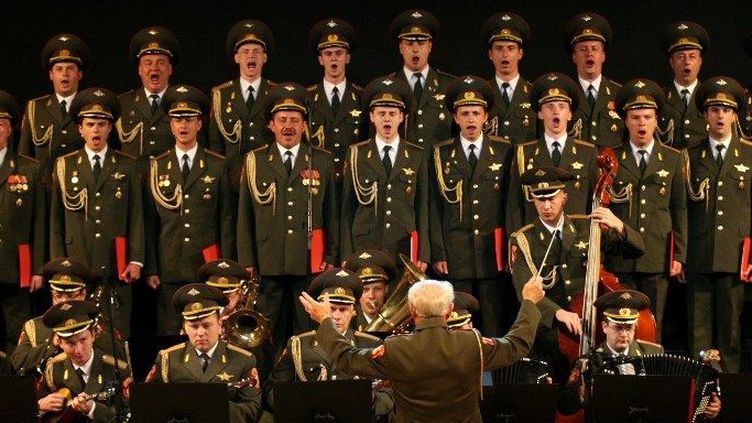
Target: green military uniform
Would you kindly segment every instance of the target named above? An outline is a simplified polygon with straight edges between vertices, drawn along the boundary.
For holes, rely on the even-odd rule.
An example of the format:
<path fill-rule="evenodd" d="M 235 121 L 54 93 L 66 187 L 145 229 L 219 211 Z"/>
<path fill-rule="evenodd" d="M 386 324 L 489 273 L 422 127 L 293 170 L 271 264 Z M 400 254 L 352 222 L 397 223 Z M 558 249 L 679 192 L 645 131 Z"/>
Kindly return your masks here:
<path fill-rule="evenodd" d="M 510 233 L 537 219 L 537 214 L 526 187 L 520 183 L 520 177 L 526 170 L 540 166 L 556 166 L 553 158 L 553 138 L 544 135 L 536 140 L 523 143 L 517 146 L 510 174 L 509 192 L 506 213 L 506 225 Z M 590 212 L 593 192 L 598 177 L 597 148 L 591 144 L 568 136 L 561 147 L 559 163 L 557 167 L 574 175 L 574 179 L 565 182 L 568 198 L 565 208 L 566 214 L 586 214 Z M 543 103 L 553 101 L 569 101 L 571 110 L 575 109 L 580 101 L 577 96 L 578 88 L 570 78 L 561 74 L 552 73 L 541 76 L 535 83 L 531 95 L 531 101 L 537 111 Z"/>
<path fill-rule="evenodd" d="M 85 264 L 97 276 L 99 284 L 108 285 L 102 280 L 107 278 L 114 289 L 117 302 L 113 308 L 114 326 L 127 337 L 130 333 L 132 290 L 130 285 L 120 281 L 121 266 L 130 262 L 143 264 L 145 260 L 144 221 L 141 180 L 136 163 L 131 157 L 109 147 L 104 151 L 95 152 L 87 147 L 58 158 L 54 167 L 50 216 L 50 257 L 70 257 Z M 104 88 L 89 88 L 78 94 L 70 110 L 74 119 L 80 122 L 85 118 L 102 119 L 114 122 L 119 115 L 119 105 L 114 94 Z M 125 248 L 116 247 L 118 238 L 125 239 Z M 101 162 L 98 179 L 96 173 L 97 157 Z"/>
<path fill-rule="evenodd" d="M 472 323 L 472 317 L 479 312 L 481 306 L 478 300 L 472 295 L 462 292 L 455 292 L 454 305 L 453 311 L 447 320 L 448 329 L 460 329 L 464 326 Z"/>
<path fill-rule="evenodd" d="M 615 147 L 623 144 L 624 123 L 616 111 L 614 98 L 621 85 L 601 75 L 599 86 L 595 86 L 592 82 L 580 78 L 578 86 L 579 107 L 573 109 L 572 129 L 571 133 L 576 138 L 581 139 L 601 147 Z M 605 47 L 611 43 L 612 31 L 610 24 L 605 18 L 597 14 L 588 12 L 579 14 L 570 19 L 566 24 L 564 30 L 567 42 L 567 53 L 571 54 L 577 43 L 584 41 L 601 41 Z M 592 106 L 588 100 L 588 91 L 591 85 L 595 91 L 592 93 L 595 100 Z"/>
<path fill-rule="evenodd" d="M 392 167 L 391 173 L 387 174 L 382 157 L 383 152 L 379 150 L 375 138 L 351 146 L 345 171 L 340 231 L 341 235 L 341 256 L 347 256 L 357 250 L 373 248 L 387 252 L 396 257 L 397 253 L 411 254 L 411 237 L 417 238 L 417 258 L 427 263 L 430 259 L 428 208 L 429 193 L 427 163 L 427 155 L 422 148 L 403 139 L 399 139 L 394 162 L 390 159 Z M 363 101 L 369 108 L 378 106 L 395 107 L 405 110 L 410 108 L 410 94 L 406 84 L 395 78 L 384 77 L 375 79 L 364 90 Z"/>
<path fill-rule="evenodd" d="M 366 287 L 373 284 L 380 284 L 384 291 L 384 300 L 388 299 L 388 291 L 390 282 L 395 280 L 397 276 L 397 266 L 395 261 L 389 254 L 379 250 L 369 249 L 358 251 L 342 259 L 345 264 L 344 269 L 357 273 L 365 291 Z M 353 326 L 357 331 L 366 331 L 369 324 L 378 317 L 378 313 L 371 316 L 367 316 L 362 307 L 362 304 L 367 301 L 372 301 L 372 307 L 379 313 L 384 308 L 384 302 L 380 302 L 378 298 L 366 297 L 364 293 L 358 301 L 359 306 L 356 306 L 357 314 Z"/>
<path fill-rule="evenodd" d="M 451 113 L 446 109 L 444 100 L 446 87 L 455 77 L 430 66 L 426 67 L 420 77 L 421 93 L 419 98 L 415 98 L 415 74 L 420 72 L 413 72 L 405 67 L 389 75 L 406 83 L 412 90 L 412 106 L 405 110 L 409 117 L 405 119 L 405 138 L 419 146 L 429 149 L 437 142 L 452 137 L 452 122 Z M 390 26 L 390 31 L 393 40 L 401 40 L 420 41 L 429 40 L 433 42 L 439 31 L 439 22 L 433 15 L 424 10 L 413 9 L 402 12 L 393 20 Z"/>
<path fill-rule="evenodd" d="M 269 92 L 276 84 L 262 76 L 252 84 L 254 100 L 248 101 L 249 92 L 243 92 L 240 78 L 228 81 L 212 88 L 211 95 L 211 112 L 209 128 L 210 149 L 226 156 L 233 186 L 237 184 L 241 167 L 246 153 L 272 141 L 273 135 L 268 127 L 264 108 Z M 238 22 L 229 30 L 226 41 L 226 51 L 231 60 L 240 47 L 249 43 L 259 44 L 264 48 L 265 54 L 271 54 L 274 49 L 274 39 L 271 31 L 267 25 L 257 20 L 243 20 Z M 263 67 L 263 62 L 255 65 Z"/>
<path fill-rule="evenodd" d="M 121 118 L 117 121 L 116 125 L 123 152 L 135 158 L 141 159 L 145 174 L 148 161 L 168 150 L 172 147 L 172 135 L 169 119 L 165 113 L 163 108 L 159 106 L 163 93 L 153 93 L 142 86 L 122 94 L 118 98 L 122 109 Z M 142 55 L 150 54 L 167 56 L 171 66 L 176 65 L 180 57 L 180 45 L 173 33 L 163 27 L 148 27 L 140 30 L 132 37 L 129 47 L 130 56 L 137 66 Z M 155 94 L 158 98 L 152 98 Z"/>
<path fill-rule="evenodd" d="M 662 326 L 663 312 L 666 300 L 671 261 L 686 262 L 687 234 L 686 193 L 684 182 L 685 159 L 680 151 L 664 145 L 654 138 L 650 145 L 640 146 L 631 141 L 615 150 L 619 170 L 613 180 L 610 208 L 622 221 L 639 230 L 646 245 L 646 254 L 635 260 L 614 256 L 606 256 L 604 262 L 607 269 L 616 273 L 624 287 L 645 293 L 649 298 L 659 331 Z M 629 110 L 654 109 L 657 117 L 663 109 L 664 100 L 662 91 L 655 82 L 645 79 L 629 81 L 617 95 L 617 107 L 625 118 Z M 644 171 L 636 158 L 641 156 L 640 150 L 645 151 Z"/>
<path fill-rule="evenodd" d="M 257 421 L 261 414 L 261 395 L 255 370 L 256 360 L 252 353 L 220 339 L 209 351 L 202 353 L 189 342 L 185 342 L 160 351 L 157 356 L 154 366 L 147 377 L 147 382 L 174 383 L 224 383 L 229 385 L 229 401 L 230 421 L 234 423 Z M 186 322 L 198 320 L 218 314 L 222 307 L 227 305 L 227 298 L 220 290 L 205 284 L 193 283 L 181 287 L 172 298 L 172 305 Z M 241 387 L 231 385 L 241 383 Z"/>
<path fill-rule="evenodd" d="M 502 81 L 498 75 L 488 81 L 494 88 L 494 103 L 489 112 L 489 120 L 486 126 L 486 134 L 495 135 L 512 142 L 515 146 L 523 142 L 535 139 L 537 135 L 538 120 L 535 112 L 531 105 L 529 97 L 533 85 L 518 74 L 515 85 L 511 85 L 515 78 L 510 81 Z M 531 33 L 528 23 L 521 16 L 508 12 L 502 12 L 491 16 L 485 22 L 481 28 L 481 33 L 490 53 L 495 42 L 512 42 L 517 43 L 520 49 L 524 49 L 530 41 Z M 509 88 L 503 87 L 504 83 L 511 84 Z M 510 88 L 513 92 L 510 99 L 509 92 Z M 506 101 L 504 97 L 504 91 L 506 91 Z"/>
<path fill-rule="evenodd" d="M 151 161 L 146 190 L 146 197 L 147 253 L 145 269 L 146 275 L 158 275 L 162 284 L 160 288 L 158 308 L 158 321 L 160 334 L 175 334 L 179 328 L 179 318 L 169 303 L 175 290 L 181 285 L 195 280 L 196 271 L 205 261 L 220 257 L 233 258 L 236 252 L 235 241 L 235 207 L 224 157 L 212 151 L 196 146 L 196 152 L 185 181 L 181 173 L 184 151 L 174 147 Z M 162 103 L 171 116 L 198 116 L 208 107 L 208 99 L 194 87 L 178 86 L 169 88 Z"/>
<path fill-rule="evenodd" d="M 108 388 L 110 383 L 122 384 L 130 375 L 130 370 L 126 362 L 104 353 L 94 346 L 91 351 L 93 355 L 92 363 L 89 369 L 75 364 L 65 353 L 61 353 L 47 361 L 44 373 L 44 384 L 39 388 L 38 397 L 42 398 L 63 388 L 70 390 L 71 398 L 75 398 L 80 393 L 84 392 L 90 395 L 101 392 Z M 94 304 L 86 301 L 73 301 L 55 305 L 45 313 L 43 321 L 46 326 L 50 327 L 60 337 L 67 338 L 92 329 L 96 322 L 96 317 L 98 313 Z M 114 405 L 114 401 L 124 401 L 124 398 L 111 398 L 103 401 L 96 400 L 91 421 L 103 423 L 113 421 L 117 415 L 117 411 Z"/>
<path fill-rule="evenodd" d="M 735 372 L 739 371 L 741 330 L 739 317 L 742 311 L 744 287 L 739 280 L 740 265 L 745 272 L 747 264 L 742 262 L 742 246 L 746 237 L 750 236 L 750 214 L 752 206 L 752 191 L 750 185 L 752 162 L 752 143 L 740 139 L 732 133 L 731 139 L 724 144 L 707 137 L 697 145 L 687 149 L 689 168 L 686 174 L 688 194 L 688 244 L 687 255 L 689 332 L 690 350 L 694 356 L 702 349 L 718 345 L 726 372 Z M 696 102 L 698 108 L 704 110 L 713 105 L 738 110 L 743 98 L 743 89 L 739 83 L 726 76 L 708 79 L 697 89 Z M 722 164 L 718 166 L 716 145 L 724 145 Z M 714 323 L 718 335 L 713 336 Z"/>
<path fill-rule="evenodd" d="M 46 248 L 46 213 L 45 188 L 39 172 L 39 165 L 37 161 L 14 152 L 12 139 L 9 135 L 4 151 L 4 157 L 0 162 L 0 301 L 5 324 L 5 335 L 6 351 L 11 352 L 15 345 L 15 337 L 20 331 L 24 321 L 30 318 L 30 303 L 27 290 L 21 285 L 29 284 L 29 280 L 20 281 L 22 271 L 19 260 L 22 256 L 28 263 L 28 267 L 24 269 L 24 277 L 31 277 L 31 274 L 39 274 L 45 258 Z M 13 97 L 5 91 L 0 91 L 0 119 L 6 119 L 12 127 L 18 121 L 19 115 L 18 105 Z"/>
<path fill-rule="evenodd" d="M 446 261 L 449 272 L 447 276 L 457 291 L 475 293 L 482 302 L 482 333 L 496 337 L 501 331 L 502 296 L 499 266 L 505 264 L 497 262 L 497 254 L 505 257 L 506 240 L 496 240 L 496 231 L 504 232 L 504 210 L 513 151 L 510 142 L 494 136 L 483 135 L 471 143 L 460 136 L 436 144 L 433 148 L 430 177 L 431 183 L 430 216 L 431 227 L 430 231 L 432 262 Z M 494 94 L 492 88 L 481 78 L 469 75 L 458 78 L 447 87 L 447 109 L 454 113 L 462 106 L 481 106 L 487 110 L 494 105 Z M 466 145 L 472 145 L 474 163 L 470 161 Z"/>
<path fill-rule="evenodd" d="M 47 173 L 57 157 L 79 149 L 84 145 L 75 122 L 67 112 L 62 113 L 60 100 L 54 93 L 30 100 L 27 104 L 21 126 L 21 133 L 18 146 L 18 152 L 34 158 L 40 161 L 42 170 Z M 63 62 L 70 62 L 76 64 L 80 70 L 84 70 L 88 63 L 90 54 L 87 45 L 79 38 L 72 34 L 62 33 L 54 36 L 46 43 L 42 53 L 42 64 L 47 71 L 56 63 Z M 67 102 L 65 106 L 69 109 L 71 103 Z"/>

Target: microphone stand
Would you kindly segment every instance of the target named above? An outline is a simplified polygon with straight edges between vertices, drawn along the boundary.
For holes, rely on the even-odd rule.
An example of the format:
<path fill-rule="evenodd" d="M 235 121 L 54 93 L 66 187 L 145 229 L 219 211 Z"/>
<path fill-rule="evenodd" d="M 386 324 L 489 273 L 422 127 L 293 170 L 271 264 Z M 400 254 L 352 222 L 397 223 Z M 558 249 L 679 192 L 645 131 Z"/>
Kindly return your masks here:
<path fill-rule="evenodd" d="M 105 276 L 103 279 L 105 286 L 106 295 L 105 304 L 105 310 L 109 324 L 107 329 L 111 339 L 112 355 L 114 361 L 115 377 L 114 390 L 113 401 L 115 409 L 115 415 L 112 419 L 116 422 L 121 422 L 126 421 L 127 414 L 125 410 L 125 406 L 122 396 L 123 392 L 121 380 L 122 380 L 122 373 L 118 364 L 119 358 L 119 352 L 116 343 L 116 331 L 114 327 L 113 311 L 112 310 L 116 300 L 114 289 L 114 283 L 111 278 Z"/>

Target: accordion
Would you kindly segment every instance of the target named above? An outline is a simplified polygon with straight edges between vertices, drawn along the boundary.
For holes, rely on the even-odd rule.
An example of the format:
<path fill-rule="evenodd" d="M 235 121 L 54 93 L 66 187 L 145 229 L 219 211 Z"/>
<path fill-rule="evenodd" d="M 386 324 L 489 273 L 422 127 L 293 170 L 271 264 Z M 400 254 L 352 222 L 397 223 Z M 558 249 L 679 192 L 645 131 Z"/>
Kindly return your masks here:
<path fill-rule="evenodd" d="M 528 384 L 545 384 L 550 383 L 551 371 L 550 365 L 546 362 L 527 358 L 524 358 L 511 365 L 497 369 L 492 372 L 493 385 Z"/>

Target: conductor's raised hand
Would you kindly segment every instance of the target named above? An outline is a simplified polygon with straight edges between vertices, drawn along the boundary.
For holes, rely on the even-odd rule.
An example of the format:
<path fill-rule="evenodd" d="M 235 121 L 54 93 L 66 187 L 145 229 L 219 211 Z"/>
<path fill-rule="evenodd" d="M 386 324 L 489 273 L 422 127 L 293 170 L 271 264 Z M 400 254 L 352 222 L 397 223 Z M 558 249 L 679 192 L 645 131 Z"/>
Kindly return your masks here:
<path fill-rule="evenodd" d="M 306 292 L 302 292 L 299 298 L 305 310 L 313 320 L 319 323 L 326 319 L 331 317 L 331 306 L 328 297 L 323 300 L 325 301 L 318 301 L 312 297 Z"/>
<path fill-rule="evenodd" d="M 541 276 L 534 276 L 523 286 L 521 294 L 523 300 L 529 300 L 537 304 L 545 295 L 542 284 L 543 280 Z"/>

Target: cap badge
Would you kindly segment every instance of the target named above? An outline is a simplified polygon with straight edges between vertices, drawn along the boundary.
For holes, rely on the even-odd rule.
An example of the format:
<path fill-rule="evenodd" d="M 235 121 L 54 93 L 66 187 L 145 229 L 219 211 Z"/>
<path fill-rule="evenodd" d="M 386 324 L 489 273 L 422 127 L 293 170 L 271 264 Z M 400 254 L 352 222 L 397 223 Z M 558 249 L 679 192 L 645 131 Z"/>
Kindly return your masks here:
<path fill-rule="evenodd" d="M 246 23 L 243 25 L 247 28 L 252 28 L 254 25 L 254 23 L 250 22 Z"/>
<path fill-rule="evenodd" d="M 384 93 L 381 98 L 383 100 L 392 100 L 394 99 L 391 93 Z"/>
<path fill-rule="evenodd" d="M 64 322 L 64 326 L 71 326 L 76 324 L 78 322 L 75 319 L 71 318 L 72 319 L 68 319 Z"/>
<path fill-rule="evenodd" d="M 102 97 L 105 96 L 105 93 L 98 89 L 99 90 L 96 90 L 93 94 L 98 97 Z"/>
<path fill-rule="evenodd" d="M 420 12 L 416 11 L 411 14 L 412 17 L 417 19 L 418 18 L 422 18 L 423 16 Z"/>
<path fill-rule="evenodd" d="M 462 81 L 466 83 L 466 84 L 470 84 L 475 81 L 474 80 L 473 78 L 469 76 Z"/>
<path fill-rule="evenodd" d="M 292 91 L 296 88 L 295 87 L 291 85 L 287 85 L 283 88 L 286 89 L 288 91 Z"/>
<path fill-rule="evenodd" d="M 62 275 L 59 279 L 59 281 L 64 282 L 71 282 L 71 277 L 68 275 Z"/>
<path fill-rule="evenodd" d="M 541 177 L 545 175 L 547 173 L 543 170 L 542 169 L 538 170 L 535 174 L 535 176 Z"/>
<path fill-rule="evenodd" d="M 554 74 L 551 74 L 547 76 L 547 80 L 552 81 L 554 81 L 558 79 L 558 76 Z"/>
<path fill-rule="evenodd" d="M 153 36 L 158 34 L 160 32 L 155 29 L 151 29 L 148 31 L 148 35 L 149 34 Z"/>
<path fill-rule="evenodd" d="M 72 307 L 69 303 L 65 303 L 59 308 L 63 311 L 66 311 L 72 308 Z"/>
<path fill-rule="evenodd" d="M 334 42 L 338 41 L 338 35 L 336 34 L 329 34 L 327 38 L 328 42 Z"/>
<path fill-rule="evenodd" d="M 623 308 L 619 309 L 619 315 L 622 316 L 630 316 L 631 314 L 631 310 L 628 308 Z"/>
<path fill-rule="evenodd" d="M 341 287 L 337 287 L 334 293 L 337 295 L 344 295 L 346 294 L 346 290 L 345 289 Z"/>
<path fill-rule="evenodd" d="M 464 99 L 466 100 L 470 100 L 475 99 L 475 93 L 473 92 L 465 92 L 464 95 Z"/>
<path fill-rule="evenodd" d="M 95 112 L 101 112 L 103 110 L 102 106 L 98 104 L 94 104 L 91 110 Z"/>
<path fill-rule="evenodd" d="M 226 285 L 229 282 L 227 277 L 222 276 L 217 279 L 217 283 L 222 285 Z"/>
<path fill-rule="evenodd" d="M 453 320 L 458 319 L 459 316 L 457 312 L 455 311 L 453 311 L 450 316 L 450 320 Z"/>
<path fill-rule="evenodd" d="M 621 298 L 625 300 L 628 300 L 632 298 L 631 294 L 627 292 L 626 292 L 622 294 L 621 293 L 620 298 Z"/>
<path fill-rule="evenodd" d="M 557 88 L 551 88 L 550 90 L 549 88 L 548 94 L 551 96 L 556 96 L 560 95 L 560 90 Z"/>
<path fill-rule="evenodd" d="M 188 89 L 184 86 L 179 86 L 176 90 L 177 92 L 184 93 L 188 92 Z"/>
<path fill-rule="evenodd" d="M 72 265 L 70 261 L 66 259 L 67 260 L 65 260 L 61 262 L 61 266 L 66 267 L 71 267 Z"/>
<path fill-rule="evenodd" d="M 160 46 L 158 42 L 152 42 L 148 44 L 148 48 L 151 49 L 155 49 L 160 48 Z"/>
<path fill-rule="evenodd" d="M 637 88 L 643 88 L 646 84 L 641 81 L 638 81 L 633 85 Z"/>
<path fill-rule="evenodd" d="M 688 26 L 685 24 L 683 23 L 677 26 L 678 31 L 679 30 L 684 30 L 688 29 Z"/>
<path fill-rule="evenodd" d="M 187 108 L 188 106 L 186 102 L 178 102 L 175 107 L 178 108 Z"/>
<path fill-rule="evenodd" d="M 370 267 L 365 267 L 360 271 L 361 276 L 369 276 L 373 274 L 373 269 Z"/>
<path fill-rule="evenodd" d="M 502 29 L 501 34 L 503 35 L 507 35 L 511 34 L 511 31 L 510 30 L 505 28 L 506 29 Z"/>
<path fill-rule="evenodd" d="M 336 21 L 331 20 L 326 24 L 326 25 L 330 27 L 330 28 L 334 28 L 335 27 L 339 25 L 335 22 Z"/>
<path fill-rule="evenodd" d="M 512 18 L 507 14 L 503 14 L 505 15 L 502 15 L 501 19 L 504 21 L 510 21 Z"/>
<path fill-rule="evenodd" d="M 362 259 L 367 259 L 372 257 L 368 252 L 364 252 L 358 257 Z"/>
<path fill-rule="evenodd" d="M 336 276 L 343 278 L 347 277 L 350 275 L 344 270 L 340 270 L 340 271 L 336 273 Z"/>
<path fill-rule="evenodd" d="M 201 293 L 193 287 L 191 290 L 186 293 L 191 296 L 195 296 Z"/>
<path fill-rule="evenodd" d="M 66 49 L 63 49 L 58 52 L 58 56 L 70 56 L 70 51 Z"/>
<path fill-rule="evenodd" d="M 581 21 L 582 20 L 586 22 L 590 21 L 591 19 L 592 21 L 592 17 L 589 15 L 584 15 L 581 17 Z"/>
<path fill-rule="evenodd" d="M 58 40 L 64 42 L 68 41 L 71 38 L 67 37 L 69 36 L 63 35 L 59 37 Z"/>
<path fill-rule="evenodd" d="M 195 302 L 190 305 L 190 310 L 193 311 L 198 311 L 202 309 L 202 304 L 199 302 Z"/>
<path fill-rule="evenodd" d="M 225 269 L 230 267 L 230 265 L 224 261 L 223 261 L 218 264 L 219 269 L 220 268 L 221 268 Z"/>
<path fill-rule="evenodd" d="M 716 85 L 724 86 L 728 84 L 725 80 L 721 78 L 722 79 L 719 79 L 716 83 Z"/>
<path fill-rule="evenodd" d="M 390 79 L 386 79 L 381 83 L 388 86 L 392 84 L 394 82 Z"/>

